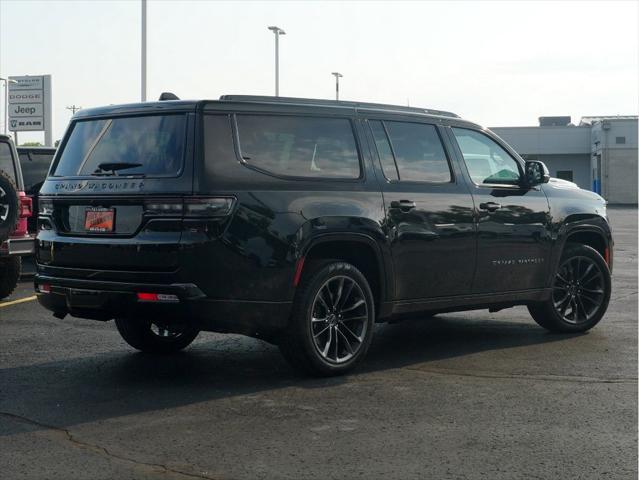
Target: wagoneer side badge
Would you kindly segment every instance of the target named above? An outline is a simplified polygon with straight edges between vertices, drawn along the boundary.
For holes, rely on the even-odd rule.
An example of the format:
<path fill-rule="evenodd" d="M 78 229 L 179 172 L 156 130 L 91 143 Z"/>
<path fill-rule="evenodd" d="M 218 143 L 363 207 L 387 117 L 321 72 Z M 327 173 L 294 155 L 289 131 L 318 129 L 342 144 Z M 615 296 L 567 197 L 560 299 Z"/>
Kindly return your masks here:
<path fill-rule="evenodd" d="M 69 192 L 78 191 L 94 191 L 98 192 L 111 191 L 142 191 L 145 182 L 137 180 L 113 181 L 93 181 L 85 180 L 83 181 L 61 182 L 55 184 L 55 190 Z"/>

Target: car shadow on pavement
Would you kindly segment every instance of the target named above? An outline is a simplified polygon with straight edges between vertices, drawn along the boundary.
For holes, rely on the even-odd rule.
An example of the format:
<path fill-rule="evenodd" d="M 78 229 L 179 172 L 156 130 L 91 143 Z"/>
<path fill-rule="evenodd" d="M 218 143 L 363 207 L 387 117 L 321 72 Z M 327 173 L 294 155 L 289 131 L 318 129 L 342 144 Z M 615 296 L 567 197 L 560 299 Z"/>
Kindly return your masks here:
<path fill-rule="evenodd" d="M 349 376 L 321 379 L 304 377 L 286 364 L 275 347 L 260 341 L 237 336 L 221 336 L 212 341 L 200 341 L 188 350 L 173 355 L 159 356 L 120 350 L 92 356 L 11 368 L 0 369 L 0 436 L 52 427 L 63 428 L 78 424 L 156 410 L 173 408 L 195 403 L 292 387 L 310 389 L 325 389 L 351 382 L 359 376 L 395 368 L 418 367 L 428 373 L 427 365 L 431 362 L 493 350 L 500 350 L 567 340 L 577 335 L 552 335 L 533 324 L 505 321 L 470 319 L 452 314 L 427 320 L 413 320 L 395 324 L 378 326 L 374 341 L 361 368 Z"/>

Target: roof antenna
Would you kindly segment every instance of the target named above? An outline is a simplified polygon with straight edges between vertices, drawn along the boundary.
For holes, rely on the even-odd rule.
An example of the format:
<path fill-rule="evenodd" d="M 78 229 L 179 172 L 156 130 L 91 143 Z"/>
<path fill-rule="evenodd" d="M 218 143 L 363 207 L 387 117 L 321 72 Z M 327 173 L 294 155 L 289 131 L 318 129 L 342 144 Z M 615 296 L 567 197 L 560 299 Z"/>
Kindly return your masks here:
<path fill-rule="evenodd" d="M 178 98 L 174 93 L 170 92 L 164 92 L 160 95 L 159 100 L 159 101 L 174 100 L 179 100 L 179 96 Z"/>

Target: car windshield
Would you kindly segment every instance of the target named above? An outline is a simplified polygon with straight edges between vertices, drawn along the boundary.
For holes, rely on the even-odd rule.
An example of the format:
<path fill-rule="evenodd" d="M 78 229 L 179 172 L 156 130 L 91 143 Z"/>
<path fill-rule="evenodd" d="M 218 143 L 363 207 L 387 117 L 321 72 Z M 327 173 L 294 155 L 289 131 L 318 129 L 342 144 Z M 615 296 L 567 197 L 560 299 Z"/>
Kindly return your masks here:
<path fill-rule="evenodd" d="M 65 144 L 64 149 L 54 171 L 53 176 L 122 175 L 173 176 L 178 174 L 183 164 L 186 118 L 182 113 L 171 115 L 161 115 L 111 118 L 79 121 L 75 123 Z"/>
<path fill-rule="evenodd" d="M 38 190 L 42 183 L 45 181 L 50 165 L 55 153 L 54 151 L 33 151 L 29 152 L 19 152 L 19 155 L 24 182 L 25 190 L 30 193 L 37 193 L 33 190 Z"/>

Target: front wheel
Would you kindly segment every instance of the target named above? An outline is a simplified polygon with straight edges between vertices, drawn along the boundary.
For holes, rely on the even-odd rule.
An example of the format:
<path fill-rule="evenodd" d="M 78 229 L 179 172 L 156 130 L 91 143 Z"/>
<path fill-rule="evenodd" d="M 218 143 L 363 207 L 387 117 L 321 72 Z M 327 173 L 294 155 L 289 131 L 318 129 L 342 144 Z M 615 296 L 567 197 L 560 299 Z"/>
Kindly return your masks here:
<path fill-rule="evenodd" d="M 308 264 L 295 298 L 290 324 L 279 345 L 284 356 L 292 365 L 314 375 L 326 376 L 342 374 L 354 368 L 364 357 L 371 343 L 375 315 L 373 295 L 366 278 L 357 268 L 348 263 L 337 261 L 319 261 Z"/>
<path fill-rule="evenodd" d="M 602 256 L 595 250 L 588 246 L 575 244 L 566 246 L 556 273 L 551 297 L 545 302 L 534 304 L 528 307 L 529 311 L 536 322 L 543 327 L 553 332 L 583 332 L 593 327 L 601 320 L 607 309 L 611 293 L 611 276 L 608 266 Z"/>
<path fill-rule="evenodd" d="M 123 339 L 131 346 L 144 352 L 153 353 L 170 353 L 184 349 L 194 341 L 200 331 L 186 324 L 176 324 L 167 322 L 142 320 L 138 319 L 117 318 L 115 322 L 118 330 Z"/>

